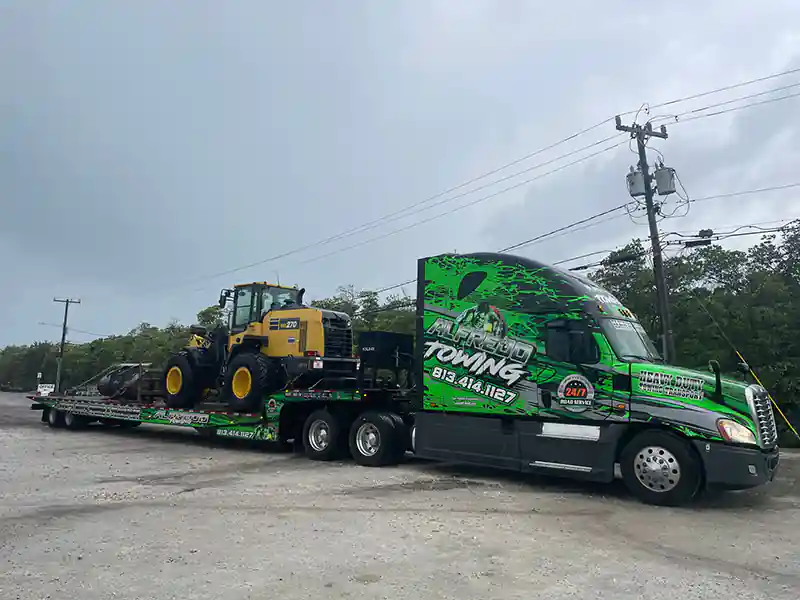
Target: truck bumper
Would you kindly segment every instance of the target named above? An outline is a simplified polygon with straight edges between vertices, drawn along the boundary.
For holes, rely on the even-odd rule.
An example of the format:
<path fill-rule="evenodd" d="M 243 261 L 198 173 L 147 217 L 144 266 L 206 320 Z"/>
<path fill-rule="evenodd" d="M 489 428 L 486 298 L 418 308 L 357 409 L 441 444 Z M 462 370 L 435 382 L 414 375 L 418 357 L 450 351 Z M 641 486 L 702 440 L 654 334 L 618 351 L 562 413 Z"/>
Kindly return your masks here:
<path fill-rule="evenodd" d="M 768 451 L 752 448 L 747 448 L 712 442 L 694 441 L 697 452 L 703 459 L 706 483 L 709 487 L 727 489 L 744 489 L 756 487 L 770 482 L 774 479 L 779 461 L 779 451 L 777 447 Z"/>

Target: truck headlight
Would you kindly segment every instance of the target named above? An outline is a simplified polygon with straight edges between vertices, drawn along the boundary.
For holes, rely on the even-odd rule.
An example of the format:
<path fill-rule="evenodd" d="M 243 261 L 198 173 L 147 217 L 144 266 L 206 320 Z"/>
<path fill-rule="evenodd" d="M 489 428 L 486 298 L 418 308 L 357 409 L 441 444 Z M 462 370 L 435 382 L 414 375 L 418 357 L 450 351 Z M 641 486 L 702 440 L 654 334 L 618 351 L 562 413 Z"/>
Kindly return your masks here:
<path fill-rule="evenodd" d="M 718 430 L 724 439 L 729 442 L 745 444 L 757 444 L 754 433 L 749 429 L 741 424 L 729 419 L 718 419 L 717 424 Z"/>

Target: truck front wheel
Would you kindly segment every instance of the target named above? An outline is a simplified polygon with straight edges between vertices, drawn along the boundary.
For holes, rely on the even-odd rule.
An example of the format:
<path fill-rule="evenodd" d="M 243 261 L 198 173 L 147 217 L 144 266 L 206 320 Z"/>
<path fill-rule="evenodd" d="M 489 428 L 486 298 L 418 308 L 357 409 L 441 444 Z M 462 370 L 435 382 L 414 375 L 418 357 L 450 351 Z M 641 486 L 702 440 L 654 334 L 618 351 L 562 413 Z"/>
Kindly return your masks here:
<path fill-rule="evenodd" d="M 644 503 L 668 506 L 678 506 L 690 502 L 699 492 L 701 481 L 701 464 L 686 441 L 665 431 L 651 430 L 636 435 L 624 448 L 620 457 L 620 466 L 624 482 L 630 491 Z"/>

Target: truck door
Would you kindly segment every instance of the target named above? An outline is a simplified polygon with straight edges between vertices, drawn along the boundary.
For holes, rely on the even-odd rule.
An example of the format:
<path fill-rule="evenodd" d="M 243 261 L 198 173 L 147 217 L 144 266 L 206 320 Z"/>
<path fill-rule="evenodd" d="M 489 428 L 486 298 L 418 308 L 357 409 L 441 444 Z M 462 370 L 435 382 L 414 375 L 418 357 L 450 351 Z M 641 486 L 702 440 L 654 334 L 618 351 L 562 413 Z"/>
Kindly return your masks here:
<path fill-rule="evenodd" d="M 525 422 L 520 431 L 520 440 L 523 469 L 556 473 L 568 471 L 570 475 L 599 480 L 613 479 L 615 445 L 629 418 L 628 413 L 630 386 L 621 394 L 615 387 L 624 386 L 629 377 L 616 378 L 613 365 L 595 338 L 588 323 L 572 319 L 552 321 L 547 327 L 540 385 L 541 404 L 537 419 Z"/>

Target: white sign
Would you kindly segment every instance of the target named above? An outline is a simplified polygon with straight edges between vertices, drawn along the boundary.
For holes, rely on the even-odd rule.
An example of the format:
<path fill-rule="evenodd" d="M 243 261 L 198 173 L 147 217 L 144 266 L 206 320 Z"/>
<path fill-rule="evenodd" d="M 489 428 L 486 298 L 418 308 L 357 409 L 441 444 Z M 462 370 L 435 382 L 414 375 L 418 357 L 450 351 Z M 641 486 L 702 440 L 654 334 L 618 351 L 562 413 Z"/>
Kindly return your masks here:
<path fill-rule="evenodd" d="M 38 384 L 37 389 L 37 395 L 44 396 L 48 396 L 55 391 L 55 384 Z"/>

